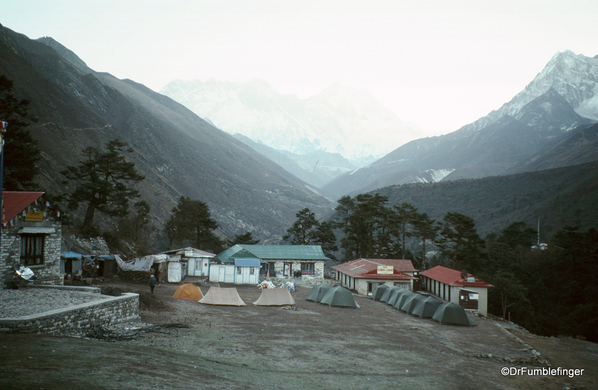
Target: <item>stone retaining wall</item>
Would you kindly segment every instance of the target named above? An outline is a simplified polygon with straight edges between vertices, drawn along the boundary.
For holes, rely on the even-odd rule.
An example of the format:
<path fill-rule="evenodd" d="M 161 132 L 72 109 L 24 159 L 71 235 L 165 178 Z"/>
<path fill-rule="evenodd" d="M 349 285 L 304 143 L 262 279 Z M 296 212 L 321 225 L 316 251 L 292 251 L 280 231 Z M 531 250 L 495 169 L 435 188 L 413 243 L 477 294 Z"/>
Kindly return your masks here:
<path fill-rule="evenodd" d="M 140 320 L 139 309 L 139 294 L 133 293 L 124 293 L 119 297 L 107 297 L 100 300 L 50 311 L 44 313 L 14 318 L 8 318 L 0 319 L 0 327 L 14 331 L 41 334 L 66 335 L 83 335 L 98 326 L 106 326 Z"/>

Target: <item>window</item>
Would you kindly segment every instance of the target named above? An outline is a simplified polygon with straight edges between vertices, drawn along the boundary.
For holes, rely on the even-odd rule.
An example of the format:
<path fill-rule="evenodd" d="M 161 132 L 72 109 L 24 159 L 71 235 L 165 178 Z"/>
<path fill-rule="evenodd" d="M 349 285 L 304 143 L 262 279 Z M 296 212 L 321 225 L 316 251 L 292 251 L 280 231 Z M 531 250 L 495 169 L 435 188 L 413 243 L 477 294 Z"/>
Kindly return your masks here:
<path fill-rule="evenodd" d="M 313 275 L 314 273 L 314 263 L 301 263 L 301 274 L 304 275 Z"/>
<path fill-rule="evenodd" d="M 255 273 L 255 267 L 250 267 L 250 275 L 254 275 Z"/>
<path fill-rule="evenodd" d="M 268 263 L 264 263 L 261 265 L 260 272 L 261 274 L 266 275 L 269 271 L 271 276 L 275 276 L 275 271 L 274 273 L 275 267 L 275 263 L 273 262 L 266 262 Z"/>
<path fill-rule="evenodd" d="M 202 266 L 202 261 L 201 261 L 198 259 L 196 259 L 195 262 L 195 269 L 197 270 L 201 270 Z"/>
<path fill-rule="evenodd" d="M 240 275 L 242 274 L 242 270 L 240 266 L 238 267 L 237 268 L 237 274 Z"/>
<path fill-rule="evenodd" d="M 44 235 L 21 235 L 21 263 L 26 266 L 39 265 L 43 265 L 44 263 L 43 252 L 44 254 Z"/>

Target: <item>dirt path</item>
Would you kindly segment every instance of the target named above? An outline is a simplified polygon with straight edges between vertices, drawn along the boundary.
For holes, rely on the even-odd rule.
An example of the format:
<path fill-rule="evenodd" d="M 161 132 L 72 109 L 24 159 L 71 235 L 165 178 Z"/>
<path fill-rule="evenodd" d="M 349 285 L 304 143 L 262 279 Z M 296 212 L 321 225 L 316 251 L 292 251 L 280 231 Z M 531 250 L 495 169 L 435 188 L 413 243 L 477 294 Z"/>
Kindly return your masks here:
<path fill-rule="evenodd" d="M 595 370 L 598 365 L 596 344 L 575 340 L 546 339 L 518 334 L 511 335 L 491 319 L 474 318 L 477 327 L 467 328 L 442 325 L 403 313 L 383 303 L 357 296 L 361 310 L 329 307 L 304 300 L 310 289 L 302 287 L 293 294 L 297 303 L 294 309 L 275 307 L 259 307 L 252 304 L 261 292 L 254 286 L 238 287 L 239 294 L 246 303 L 245 307 L 212 306 L 171 298 L 177 286 L 166 284 L 157 287 L 155 295 L 148 294 L 148 286 L 123 282 L 113 282 L 106 285 L 115 292 L 123 291 L 140 292 L 142 320 L 156 324 L 181 323 L 191 326 L 166 333 L 147 333 L 134 341 L 116 342 L 27 335 L 5 335 L 0 337 L 2 372 L 0 389 L 199 389 L 364 389 L 431 388 L 454 389 L 535 389 L 560 390 L 565 387 L 594 388 L 598 380 Z M 582 377 L 528 375 L 501 375 L 501 368 L 513 366 L 503 359 L 530 359 L 533 355 L 525 343 L 532 346 L 556 366 L 586 369 Z M 205 295 L 208 287 L 201 287 Z"/>

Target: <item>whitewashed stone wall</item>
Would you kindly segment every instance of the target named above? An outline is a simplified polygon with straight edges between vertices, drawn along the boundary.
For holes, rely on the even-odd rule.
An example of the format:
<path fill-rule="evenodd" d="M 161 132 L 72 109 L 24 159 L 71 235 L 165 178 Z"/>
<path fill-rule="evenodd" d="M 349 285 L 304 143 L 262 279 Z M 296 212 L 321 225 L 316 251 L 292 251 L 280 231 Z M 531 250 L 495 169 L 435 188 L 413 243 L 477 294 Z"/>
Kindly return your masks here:
<path fill-rule="evenodd" d="M 291 275 L 286 277 L 294 277 L 294 273 L 297 271 L 301 272 L 301 261 L 294 260 L 277 260 L 276 259 L 274 269 L 275 267 L 276 277 L 280 278 L 284 278 L 284 263 L 291 263 L 292 265 Z M 303 276 L 304 278 L 307 277 L 322 279 L 324 278 L 324 269 L 325 265 L 324 261 L 316 261 L 314 267 L 314 276 Z"/>

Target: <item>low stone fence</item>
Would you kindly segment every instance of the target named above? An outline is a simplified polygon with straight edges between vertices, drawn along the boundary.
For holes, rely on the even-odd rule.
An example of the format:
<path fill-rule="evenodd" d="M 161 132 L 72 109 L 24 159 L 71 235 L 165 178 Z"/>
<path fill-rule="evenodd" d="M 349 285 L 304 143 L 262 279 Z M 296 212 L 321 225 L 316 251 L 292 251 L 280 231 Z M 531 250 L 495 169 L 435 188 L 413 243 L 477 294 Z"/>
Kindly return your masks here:
<path fill-rule="evenodd" d="M 80 304 L 36 314 L 13 318 L 6 318 L 0 319 L 0 326 L 6 330 L 30 333 L 76 336 L 84 336 L 90 331 L 99 326 L 103 327 L 126 322 L 140 321 L 139 308 L 139 294 L 133 293 L 124 293 L 119 297 L 108 297 L 104 296 L 96 301 Z"/>

